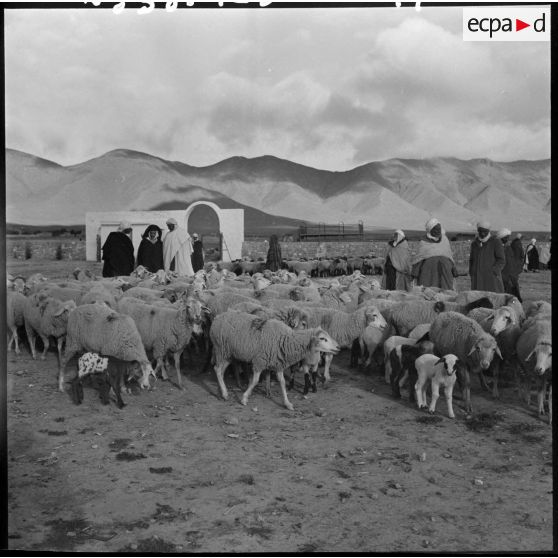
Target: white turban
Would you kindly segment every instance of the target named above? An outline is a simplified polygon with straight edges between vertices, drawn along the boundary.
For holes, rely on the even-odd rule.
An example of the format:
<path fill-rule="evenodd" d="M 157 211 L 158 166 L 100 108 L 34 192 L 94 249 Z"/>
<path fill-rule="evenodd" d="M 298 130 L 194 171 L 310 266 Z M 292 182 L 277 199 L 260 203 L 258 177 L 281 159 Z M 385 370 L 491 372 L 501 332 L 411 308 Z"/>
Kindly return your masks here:
<path fill-rule="evenodd" d="M 511 235 L 511 231 L 505 227 L 497 232 L 497 238 L 501 239 Z"/>
<path fill-rule="evenodd" d="M 121 221 L 118 227 L 118 231 L 124 231 L 132 228 L 130 223 L 127 221 Z"/>
<path fill-rule="evenodd" d="M 437 225 L 441 223 L 436 219 L 436 218 L 432 218 L 426 222 L 425 227 L 427 232 L 429 232 Z"/>
<path fill-rule="evenodd" d="M 485 229 L 490 230 L 491 225 L 489 221 L 485 219 L 481 219 L 477 224 L 477 228 L 481 228 Z"/>
<path fill-rule="evenodd" d="M 169 218 L 166 222 L 166 224 L 174 224 L 176 226 L 178 224 L 176 220 L 177 219 L 171 218 Z"/>

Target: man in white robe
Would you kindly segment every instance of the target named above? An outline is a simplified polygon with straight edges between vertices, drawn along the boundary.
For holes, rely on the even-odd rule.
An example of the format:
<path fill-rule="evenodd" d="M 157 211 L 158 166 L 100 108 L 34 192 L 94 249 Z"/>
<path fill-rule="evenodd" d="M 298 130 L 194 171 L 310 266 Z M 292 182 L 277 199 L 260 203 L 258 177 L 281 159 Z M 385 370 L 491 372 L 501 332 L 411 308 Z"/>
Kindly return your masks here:
<path fill-rule="evenodd" d="M 194 274 L 191 262 L 192 245 L 190 237 L 186 231 L 178 226 L 177 221 L 173 218 L 169 218 L 166 223 L 169 230 L 163 241 L 163 245 L 164 267 L 165 271 L 174 271 L 180 276 L 193 276 Z"/>

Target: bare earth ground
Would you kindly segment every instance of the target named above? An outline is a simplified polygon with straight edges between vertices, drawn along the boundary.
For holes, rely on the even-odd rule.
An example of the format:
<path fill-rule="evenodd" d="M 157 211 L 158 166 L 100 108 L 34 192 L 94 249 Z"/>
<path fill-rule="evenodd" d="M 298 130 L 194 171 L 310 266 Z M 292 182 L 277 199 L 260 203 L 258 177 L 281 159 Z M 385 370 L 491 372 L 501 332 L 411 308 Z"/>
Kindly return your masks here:
<path fill-rule="evenodd" d="M 303 399 L 299 384 L 290 396 L 296 410 L 292 413 L 282 407 L 278 383 L 273 383 L 271 400 L 257 387 L 246 408 L 240 405 L 232 376 L 226 379 L 233 392 L 228 403 L 219 399 L 214 373 L 202 374 L 202 355 L 187 357 L 183 364 L 185 391 L 179 391 L 174 384 L 157 381 L 151 391 L 127 396 L 125 409 L 102 405 L 94 389 L 86 387 L 84 403 L 78 407 L 56 389 L 57 357 L 52 349 L 45 362 L 32 360 L 25 345 L 19 358 L 10 352 L 7 367 L 8 406 L 9 542 L 11 549 L 91 552 L 317 552 L 427 552 L 550 551 L 552 547 L 552 430 L 518 399 L 511 382 L 504 382 L 501 400 L 496 402 L 473 381 L 474 419 L 466 420 L 459 398 L 455 403 L 457 419 L 449 420 L 443 396 L 439 401 L 435 418 L 413 408 L 404 390 L 403 400 L 394 400 L 378 369 L 368 373 L 350 369 L 348 351 L 334 358 L 332 383 Z M 8 262 L 8 271 L 26 276 L 37 270 L 52 278 L 64 278 L 77 264 L 99 272 L 99 263 L 43 262 Z M 550 299 L 550 272 L 520 276 L 525 299 Z"/>

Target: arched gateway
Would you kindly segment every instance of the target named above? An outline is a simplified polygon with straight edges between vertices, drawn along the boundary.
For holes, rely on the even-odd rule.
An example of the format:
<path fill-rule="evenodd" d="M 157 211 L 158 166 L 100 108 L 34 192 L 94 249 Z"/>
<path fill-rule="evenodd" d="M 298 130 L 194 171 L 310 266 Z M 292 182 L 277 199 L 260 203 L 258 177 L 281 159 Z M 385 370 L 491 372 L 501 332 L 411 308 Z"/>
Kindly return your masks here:
<path fill-rule="evenodd" d="M 244 209 L 223 209 L 211 201 L 199 201 L 192 203 L 186 210 L 150 211 L 86 212 L 86 260 L 91 261 L 97 260 L 99 239 L 101 247 L 109 233 L 115 230 L 120 222 L 124 220 L 130 222 L 132 226 L 132 240 L 136 254 L 141 240 L 141 236 L 148 224 L 157 224 L 163 231 L 167 231 L 166 222 L 168 218 L 174 217 L 180 226 L 188 231 L 188 220 L 194 208 L 200 205 L 205 205 L 212 209 L 218 217 L 220 232 L 222 236 L 222 261 L 230 261 L 241 258 L 242 246 L 244 239 Z"/>

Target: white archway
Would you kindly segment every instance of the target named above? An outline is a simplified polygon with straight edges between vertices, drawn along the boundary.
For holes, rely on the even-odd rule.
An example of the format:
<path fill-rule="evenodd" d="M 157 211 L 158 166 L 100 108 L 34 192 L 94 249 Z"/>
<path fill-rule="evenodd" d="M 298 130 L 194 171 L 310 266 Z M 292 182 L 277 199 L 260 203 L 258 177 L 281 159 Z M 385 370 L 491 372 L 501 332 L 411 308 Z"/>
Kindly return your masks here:
<path fill-rule="evenodd" d="M 216 213 L 218 219 L 220 232 L 223 240 L 222 251 L 221 257 L 222 261 L 230 261 L 241 258 L 242 246 L 244 239 L 244 209 L 223 209 L 213 202 L 209 201 L 198 201 L 191 204 L 185 212 L 183 223 L 183 228 L 188 231 L 188 222 L 191 214 L 196 207 L 202 205 L 209 207 Z"/>

